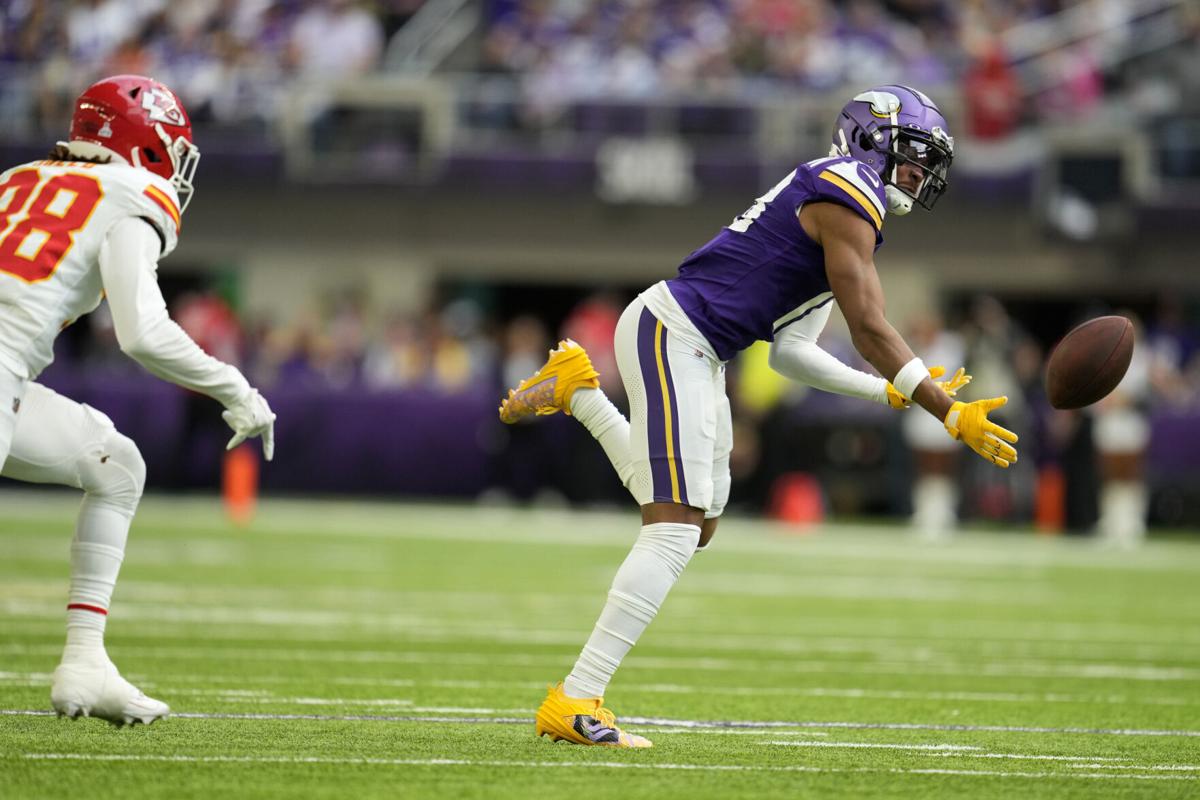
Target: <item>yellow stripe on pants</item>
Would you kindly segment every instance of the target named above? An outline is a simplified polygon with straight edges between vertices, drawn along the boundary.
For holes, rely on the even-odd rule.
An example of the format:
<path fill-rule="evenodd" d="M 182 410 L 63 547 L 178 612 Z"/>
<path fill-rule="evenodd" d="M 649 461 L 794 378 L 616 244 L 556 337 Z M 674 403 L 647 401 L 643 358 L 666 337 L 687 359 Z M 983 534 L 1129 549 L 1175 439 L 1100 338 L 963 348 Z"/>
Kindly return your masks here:
<path fill-rule="evenodd" d="M 679 485 L 673 442 L 673 424 L 669 391 L 662 353 L 663 322 L 658 319 L 655 334 L 655 351 L 661 387 L 663 403 L 665 432 L 665 438 L 672 489 L 672 496 L 675 503 L 681 504 Z"/>

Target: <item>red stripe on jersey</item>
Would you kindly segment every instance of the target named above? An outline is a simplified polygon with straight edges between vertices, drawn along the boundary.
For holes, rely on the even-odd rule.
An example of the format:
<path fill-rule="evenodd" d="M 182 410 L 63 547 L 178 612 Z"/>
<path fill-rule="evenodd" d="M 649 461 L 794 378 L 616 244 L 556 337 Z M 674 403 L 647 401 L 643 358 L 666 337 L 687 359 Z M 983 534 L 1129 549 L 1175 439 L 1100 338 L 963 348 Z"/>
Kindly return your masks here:
<path fill-rule="evenodd" d="M 173 201 L 163 192 L 156 187 L 152 185 L 144 189 L 144 194 L 151 199 L 165 211 L 175 223 L 177 234 L 181 227 L 181 216 Z"/>
<path fill-rule="evenodd" d="M 67 610 L 82 610 L 97 613 L 103 615 L 107 615 L 108 613 L 107 609 L 87 604 L 77 603 L 67 605 Z"/>

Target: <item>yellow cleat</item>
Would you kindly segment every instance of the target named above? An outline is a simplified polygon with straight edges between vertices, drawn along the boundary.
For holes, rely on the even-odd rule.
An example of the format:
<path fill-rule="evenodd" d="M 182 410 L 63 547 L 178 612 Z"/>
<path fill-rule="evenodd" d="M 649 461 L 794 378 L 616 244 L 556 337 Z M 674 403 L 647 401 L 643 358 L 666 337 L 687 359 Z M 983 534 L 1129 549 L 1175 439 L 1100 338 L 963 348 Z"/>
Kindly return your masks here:
<path fill-rule="evenodd" d="M 560 341 L 557 348 L 550 351 L 548 360 L 537 372 L 522 381 L 516 389 L 510 391 L 499 407 L 500 418 L 504 423 L 512 424 L 533 414 L 548 415 L 562 411 L 570 416 L 569 405 L 571 397 L 577 388 L 599 388 L 599 374 L 593 367 L 584 348 L 569 338 Z"/>
<path fill-rule="evenodd" d="M 537 711 L 535 730 L 538 736 L 548 736 L 555 741 L 565 740 L 576 744 L 631 748 L 649 748 L 653 743 L 646 738 L 625 732 L 616 726 L 614 713 L 602 706 L 602 698 L 577 699 L 566 696 L 563 690 L 563 683 L 550 687 L 546 698 Z"/>

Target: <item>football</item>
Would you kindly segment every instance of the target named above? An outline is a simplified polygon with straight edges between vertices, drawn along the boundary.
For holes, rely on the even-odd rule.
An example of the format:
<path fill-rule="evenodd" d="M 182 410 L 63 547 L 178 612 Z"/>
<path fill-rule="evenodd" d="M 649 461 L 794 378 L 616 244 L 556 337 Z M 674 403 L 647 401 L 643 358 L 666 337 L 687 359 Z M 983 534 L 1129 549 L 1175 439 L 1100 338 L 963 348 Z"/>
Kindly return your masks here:
<path fill-rule="evenodd" d="M 1048 360 L 1045 381 L 1048 399 L 1055 409 L 1078 409 L 1096 402 L 1111 392 L 1123 378 L 1132 358 L 1134 343 L 1134 332 L 1132 322 L 1123 316 L 1103 316 L 1085 322 L 1070 331 L 1055 347 Z"/>

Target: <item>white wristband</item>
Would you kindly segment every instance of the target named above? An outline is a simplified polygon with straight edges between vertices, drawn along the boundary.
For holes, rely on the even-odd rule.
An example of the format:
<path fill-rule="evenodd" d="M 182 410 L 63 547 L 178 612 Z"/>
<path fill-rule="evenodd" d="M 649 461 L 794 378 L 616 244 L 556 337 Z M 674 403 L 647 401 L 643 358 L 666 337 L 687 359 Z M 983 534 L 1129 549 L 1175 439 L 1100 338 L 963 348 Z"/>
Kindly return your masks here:
<path fill-rule="evenodd" d="M 900 369 L 892 381 L 893 387 L 907 398 L 912 399 L 913 394 L 922 381 L 930 376 L 928 370 L 920 358 L 915 357 Z"/>

